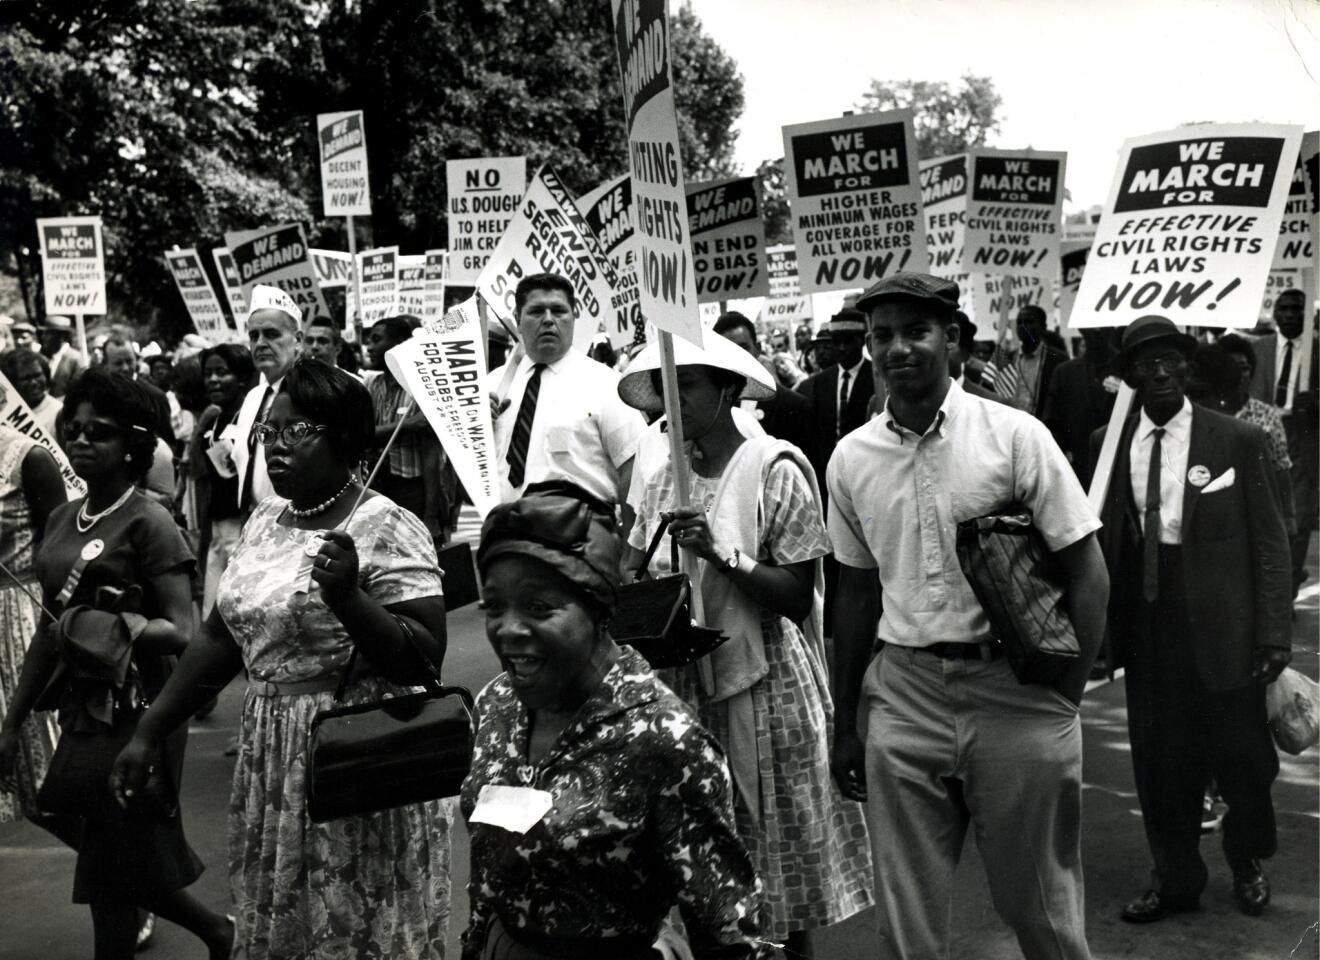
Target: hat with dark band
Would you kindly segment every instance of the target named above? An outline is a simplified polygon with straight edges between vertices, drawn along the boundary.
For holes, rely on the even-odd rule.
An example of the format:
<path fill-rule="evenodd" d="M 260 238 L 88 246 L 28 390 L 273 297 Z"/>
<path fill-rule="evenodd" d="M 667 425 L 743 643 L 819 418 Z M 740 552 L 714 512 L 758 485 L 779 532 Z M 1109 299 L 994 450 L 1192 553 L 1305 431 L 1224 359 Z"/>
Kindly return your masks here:
<path fill-rule="evenodd" d="M 833 316 L 824 326 L 823 334 L 828 335 L 831 339 L 850 334 L 865 336 L 867 332 L 866 315 L 860 310 L 852 308 L 844 308 Z"/>

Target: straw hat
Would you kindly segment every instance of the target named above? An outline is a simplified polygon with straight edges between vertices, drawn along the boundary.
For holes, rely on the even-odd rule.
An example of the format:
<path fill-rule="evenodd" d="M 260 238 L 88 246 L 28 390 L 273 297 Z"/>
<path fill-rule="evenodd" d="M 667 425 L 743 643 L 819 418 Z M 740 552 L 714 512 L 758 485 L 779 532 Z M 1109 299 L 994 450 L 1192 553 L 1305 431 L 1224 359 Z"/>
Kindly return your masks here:
<path fill-rule="evenodd" d="M 681 338 L 673 338 L 676 367 L 700 365 L 729 371 L 745 378 L 746 384 L 737 399 L 766 400 L 775 397 L 775 382 L 772 376 L 754 357 L 722 336 L 707 334 L 704 347 L 698 347 Z M 659 342 L 651 342 L 636 356 L 618 385 L 619 396 L 627 405 L 649 413 L 663 413 L 663 400 L 652 384 L 651 372 L 661 368 Z"/>

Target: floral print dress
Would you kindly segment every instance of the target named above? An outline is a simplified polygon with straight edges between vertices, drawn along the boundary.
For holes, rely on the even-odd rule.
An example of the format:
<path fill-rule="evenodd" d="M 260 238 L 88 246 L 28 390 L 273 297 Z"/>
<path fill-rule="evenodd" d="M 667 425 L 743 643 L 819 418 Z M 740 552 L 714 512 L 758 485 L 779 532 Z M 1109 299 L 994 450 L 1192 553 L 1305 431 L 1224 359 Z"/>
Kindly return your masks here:
<path fill-rule="evenodd" d="M 306 812 L 305 761 L 309 725 L 316 712 L 333 706 L 334 692 L 262 697 L 249 689 L 245 699 L 230 809 L 229 860 L 231 889 L 237 921 L 237 956 L 253 960 L 444 958 L 449 909 L 450 802 L 438 801 L 315 824 Z M 310 533 L 277 523 L 287 501 L 273 496 L 256 507 L 219 585 L 217 607 L 240 648 L 251 680 L 300 682 L 333 676 L 345 668 L 351 649 L 349 636 L 315 589 L 308 593 L 307 569 L 299 567 Z M 373 599 L 387 605 L 443 593 L 433 543 L 419 520 L 383 496 L 366 499 L 346 529 L 356 542 L 362 588 Z M 363 703 L 410 690 L 370 676 L 349 685 L 344 703 Z"/>

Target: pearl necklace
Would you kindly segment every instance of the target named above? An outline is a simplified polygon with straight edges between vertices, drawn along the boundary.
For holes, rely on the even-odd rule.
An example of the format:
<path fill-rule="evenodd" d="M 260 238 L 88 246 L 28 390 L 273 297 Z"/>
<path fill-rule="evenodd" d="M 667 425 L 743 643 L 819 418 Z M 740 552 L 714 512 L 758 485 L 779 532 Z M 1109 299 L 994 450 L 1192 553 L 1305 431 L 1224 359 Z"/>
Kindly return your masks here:
<path fill-rule="evenodd" d="M 354 478 L 350 476 L 348 480 L 341 489 L 324 502 L 313 507 L 301 510 L 294 507 L 291 501 L 288 509 L 293 517 L 300 519 L 310 517 L 322 513 L 328 509 L 348 491 L 354 482 Z"/>
<path fill-rule="evenodd" d="M 107 508 L 95 514 L 88 513 L 88 502 L 85 498 L 75 518 L 77 528 L 80 533 L 88 533 L 97 522 L 120 508 L 129 498 L 135 489 L 131 484 L 120 497 Z"/>

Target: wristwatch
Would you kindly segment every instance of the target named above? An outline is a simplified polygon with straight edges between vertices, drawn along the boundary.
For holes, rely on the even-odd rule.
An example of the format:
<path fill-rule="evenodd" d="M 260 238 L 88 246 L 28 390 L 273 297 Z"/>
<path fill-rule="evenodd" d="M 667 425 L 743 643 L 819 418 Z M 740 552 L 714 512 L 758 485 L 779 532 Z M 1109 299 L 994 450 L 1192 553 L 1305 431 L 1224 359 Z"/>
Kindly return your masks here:
<path fill-rule="evenodd" d="M 727 573 L 731 572 L 738 567 L 741 559 L 741 554 L 739 548 L 734 548 L 731 555 L 726 559 L 721 562 L 721 569 Z"/>

